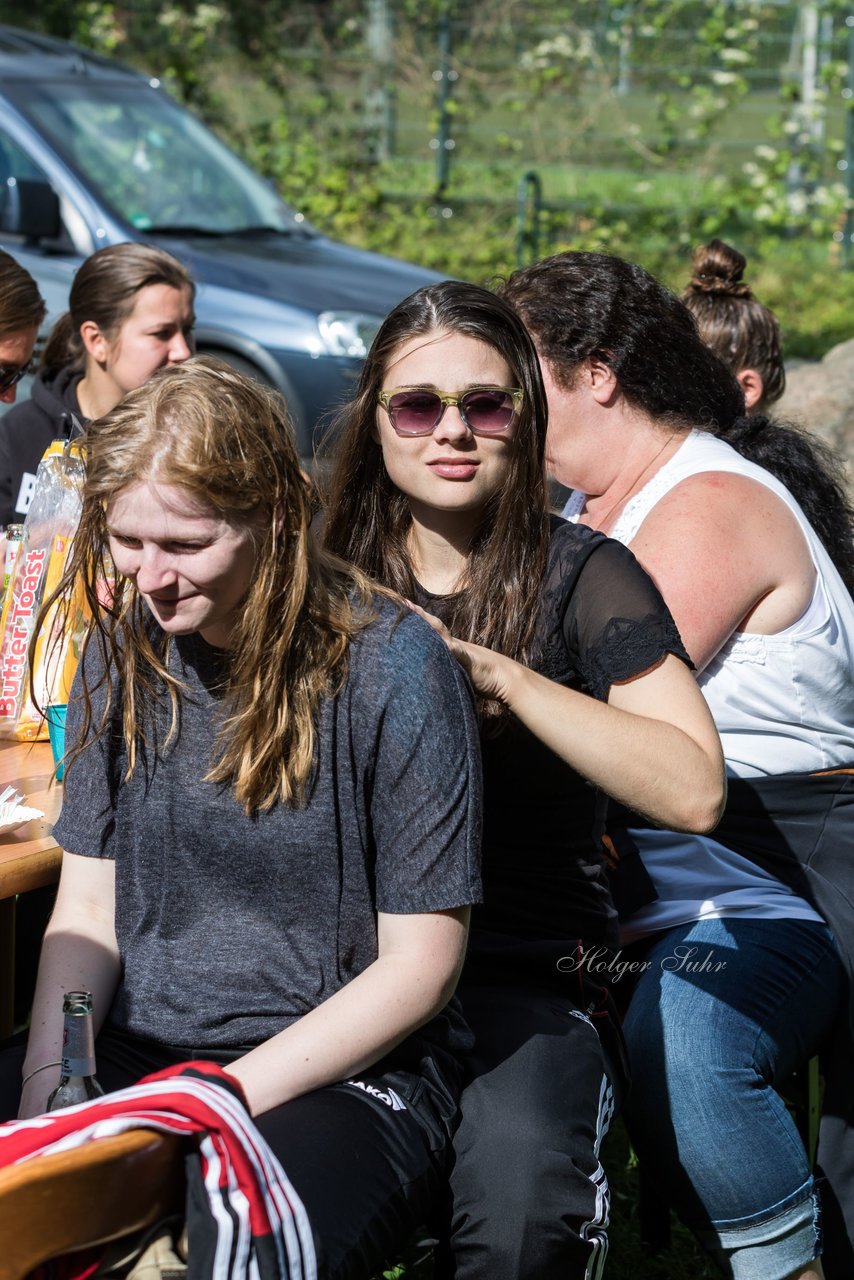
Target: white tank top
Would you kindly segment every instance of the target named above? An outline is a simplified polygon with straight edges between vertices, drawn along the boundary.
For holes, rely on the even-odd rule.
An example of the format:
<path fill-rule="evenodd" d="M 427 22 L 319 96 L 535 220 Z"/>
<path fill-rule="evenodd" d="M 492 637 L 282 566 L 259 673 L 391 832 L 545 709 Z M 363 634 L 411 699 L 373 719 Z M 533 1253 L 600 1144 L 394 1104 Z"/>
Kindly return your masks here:
<path fill-rule="evenodd" d="M 721 735 L 728 774 L 741 777 L 820 770 L 848 765 L 854 760 L 854 602 L 815 532 L 787 489 L 766 471 L 743 458 L 729 445 L 706 432 L 692 431 L 674 455 L 626 506 L 610 536 L 629 546 L 646 517 L 665 494 L 687 477 L 704 472 L 730 472 L 751 478 L 774 492 L 793 514 L 807 542 L 816 571 L 816 585 L 811 602 L 800 619 L 776 635 L 736 632 L 697 678 Z M 623 941 L 698 918 L 731 916 L 821 919 L 809 905 L 773 877 L 710 838 L 636 829 L 634 835 L 660 896 L 658 901 L 638 912 L 627 924 Z M 575 493 L 563 513 L 576 520 L 586 499 Z"/>

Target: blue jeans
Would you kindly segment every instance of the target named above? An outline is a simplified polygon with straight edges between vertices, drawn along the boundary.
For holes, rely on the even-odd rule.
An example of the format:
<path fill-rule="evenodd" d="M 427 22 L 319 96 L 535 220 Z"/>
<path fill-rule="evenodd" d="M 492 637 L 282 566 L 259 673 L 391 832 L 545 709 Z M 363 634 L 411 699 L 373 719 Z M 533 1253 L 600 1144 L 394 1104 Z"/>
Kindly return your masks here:
<path fill-rule="evenodd" d="M 777 1280 L 818 1256 L 821 1247 L 817 1195 L 802 1142 L 776 1087 L 815 1053 L 845 1009 L 846 978 L 828 927 L 810 921 L 731 919 L 693 922 L 668 931 L 650 950 L 624 1025 L 633 1079 L 625 1117 L 637 1152 L 681 1217 L 734 1280 Z"/>

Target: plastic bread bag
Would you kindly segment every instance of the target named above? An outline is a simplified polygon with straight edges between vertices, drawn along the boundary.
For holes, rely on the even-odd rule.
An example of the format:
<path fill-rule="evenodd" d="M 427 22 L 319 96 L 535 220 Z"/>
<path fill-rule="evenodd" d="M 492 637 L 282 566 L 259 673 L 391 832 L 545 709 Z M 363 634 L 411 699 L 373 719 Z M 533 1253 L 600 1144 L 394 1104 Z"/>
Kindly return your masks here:
<path fill-rule="evenodd" d="M 31 698 L 28 652 L 39 611 L 62 578 L 81 513 L 84 463 L 79 442 L 53 441 L 38 467 L 32 500 L 24 524 L 22 542 L 4 602 L 0 628 L 0 736 L 31 740 L 49 736 L 41 709 L 51 702 L 65 702 L 77 664 L 81 639 L 88 623 L 81 596 L 71 601 L 67 613 L 56 603 L 41 629 L 33 656 L 32 681 L 37 704 Z"/>

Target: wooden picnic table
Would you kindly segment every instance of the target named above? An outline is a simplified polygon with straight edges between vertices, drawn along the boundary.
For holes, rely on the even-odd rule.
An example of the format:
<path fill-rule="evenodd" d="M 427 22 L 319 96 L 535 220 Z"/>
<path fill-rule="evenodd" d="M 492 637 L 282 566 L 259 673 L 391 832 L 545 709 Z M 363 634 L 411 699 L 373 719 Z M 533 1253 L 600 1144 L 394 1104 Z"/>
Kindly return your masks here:
<path fill-rule="evenodd" d="M 51 834 L 61 805 L 62 785 L 56 782 L 50 746 L 45 742 L 27 743 L 14 740 L 0 740 L 0 791 L 10 784 L 23 795 L 23 804 L 44 811 L 44 818 L 32 821 L 12 832 L 0 834 L 0 1039 L 10 1035 L 13 1029 L 15 928 L 15 904 L 16 896 L 58 881 L 62 855 Z"/>

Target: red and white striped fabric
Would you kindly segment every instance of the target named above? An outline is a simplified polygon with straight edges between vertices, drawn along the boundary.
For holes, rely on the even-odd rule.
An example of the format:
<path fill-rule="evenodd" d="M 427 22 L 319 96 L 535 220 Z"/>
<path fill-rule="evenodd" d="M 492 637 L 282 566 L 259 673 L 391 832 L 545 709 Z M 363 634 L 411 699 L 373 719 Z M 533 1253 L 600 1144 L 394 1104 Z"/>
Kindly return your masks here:
<path fill-rule="evenodd" d="M 193 1138 L 199 1162 L 188 1160 L 188 1280 L 317 1280 L 317 1266 L 311 1227 L 303 1205 L 278 1160 L 249 1117 L 238 1083 L 213 1063 L 190 1062 L 144 1077 L 138 1084 L 84 1104 L 30 1119 L 0 1124 L 0 1166 L 10 1166 L 139 1127 Z M 193 1182 L 203 1189 L 204 1195 L 193 1194 Z"/>

